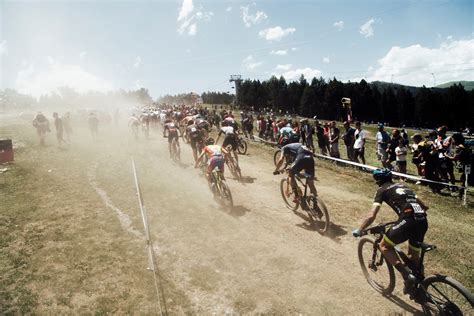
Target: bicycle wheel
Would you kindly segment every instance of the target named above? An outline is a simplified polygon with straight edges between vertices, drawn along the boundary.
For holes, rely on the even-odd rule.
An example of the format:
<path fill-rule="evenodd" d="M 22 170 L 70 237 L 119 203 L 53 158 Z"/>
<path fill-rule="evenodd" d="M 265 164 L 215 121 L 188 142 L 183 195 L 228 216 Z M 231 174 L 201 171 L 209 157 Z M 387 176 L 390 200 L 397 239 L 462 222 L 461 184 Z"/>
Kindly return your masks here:
<path fill-rule="evenodd" d="M 310 200 L 312 201 L 308 203 L 309 209 L 309 214 L 311 217 L 315 227 L 318 231 L 322 234 L 326 233 L 329 228 L 330 224 L 330 220 L 329 215 L 327 208 L 322 200 L 318 197 L 311 196 Z"/>
<path fill-rule="evenodd" d="M 274 161 L 275 166 L 276 166 L 278 161 L 280 157 L 281 151 L 281 149 L 279 149 L 275 151 L 273 159 Z"/>
<path fill-rule="evenodd" d="M 358 247 L 358 255 L 360 264 L 363 272 L 369 284 L 378 292 L 384 295 L 388 295 L 393 292 L 395 285 L 395 276 L 393 266 L 386 261 L 378 247 L 371 238 L 365 237 L 360 240 Z"/>
<path fill-rule="evenodd" d="M 241 139 L 238 142 L 237 152 L 242 155 L 245 155 L 247 151 L 247 142 L 245 140 Z"/>
<path fill-rule="evenodd" d="M 288 198 L 286 195 L 286 191 L 288 179 L 287 180 L 286 178 L 281 180 L 280 187 L 281 194 L 285 203 L 290 210 L 295 211 L 297 210 L 299 206 L 299 202 L 294 203 L 294 193 L 290 186 L 289 191 L 290 189 L 290 195 Z"/>
<path fill-rule="evenodd" d="M 422 305 L 423 310 L 426 315 L 474 315 L 474 296 L 461 284 L 457 281 L 449 277 L 440 275 L 434 275 L 426 278 L 422 283 L 422 287 L 426 292 L 426 296 Z"/>
<path fill-rule="evenodd" d="M 233 200 L 232 195 L 230 190 L 225 182 L 225 181 L 220 180 L 220 185 L 221 202 L 223 206 L 229 209 L 232 209 L 233 207 Z"/>

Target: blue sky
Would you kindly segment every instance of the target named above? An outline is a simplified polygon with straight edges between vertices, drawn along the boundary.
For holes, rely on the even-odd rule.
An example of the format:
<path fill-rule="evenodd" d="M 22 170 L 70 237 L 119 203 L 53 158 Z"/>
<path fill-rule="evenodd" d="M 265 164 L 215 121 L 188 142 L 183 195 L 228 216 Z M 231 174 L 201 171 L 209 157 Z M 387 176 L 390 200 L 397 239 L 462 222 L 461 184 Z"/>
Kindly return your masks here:
<path fill-rule="evenodd" d="M 309 78 L 313 76 L 353 81 L 362 79 L 391 81 L 406 84 L 431 86 L 453 80 L 474 80 L 474 22 L 473 1 L 440 0 L 432 1 L 328 1 L 200 1 L 196 0 L 156 1 L 84 1 L 78 2 L 0 1 L 0 88 L 13 88 L 37 96 L 52 90 L 61 85 L 70 86 L 80 91 L 97 90 L 148 88 L 154 97 L 167 93 L 214 90 L 232 91 L 228 82 L 230 74 L 240 74 L 245 78 L 267 79 L 272 75 L 283 75 L 289 80 L 298 78 L 302 74 Z"/>

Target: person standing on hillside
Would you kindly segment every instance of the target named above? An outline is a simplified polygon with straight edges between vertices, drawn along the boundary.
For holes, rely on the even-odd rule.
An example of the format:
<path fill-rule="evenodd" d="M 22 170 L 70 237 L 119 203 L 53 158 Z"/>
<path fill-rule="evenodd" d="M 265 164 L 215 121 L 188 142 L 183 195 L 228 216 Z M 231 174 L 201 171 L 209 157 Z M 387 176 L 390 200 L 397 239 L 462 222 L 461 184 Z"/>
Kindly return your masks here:
<path fill-rule="evenodd" d="M 58 143 L 58 146 L 61 147 L 62 143 L 66 143 L 64 139 L 63 138 L 63 134 L 64 130 L 63 123 L 62 119 L 60 118 L 57 112 L 54 112 L 53 115 L 55 128 L 56 130 L 56 135 Z"/>
<path fill-rule="evenodd" d="M 327 149 L 327 143 L 324 131 L 324 129 L 319 121 L 317 121 L 316 124 L 316 130 L 318 141 L 318 146 L 320 149 L 322 155 L 326 155 L 328 154 Z"/>
<path fill-rule="evenodd" d="M 388 144 L 390 140 L 390 138 L 388 134 L 384 129 L 384 124 L 379 122 L 378 127 L 378 131 L 375 138 L 376 142 L 376 151 L 378 160 L 381 161 L 383 167 L 387 168 L 391 167 L 390 166 L 388 162 L 388 151 L 387 153 Z"/>
<path fill-rule="evenodd" d="M 49 121 L 41 112 L 38 112 L 33 121 L 33 126 L 36 128 L 40 143 L 41 147 L 45 145 L 45 137 L 47 132 L 50 132 Z"/>
<path fill-rule="evenodd" d="M 344 124 L 345 132 L 343 135 L 344 145 L 345 143 L 347 154 L 347 159 L 351 161 L 354 161 L 354 148 L 353 148 L 355 140 L 354 133 L 355 133 L 355 129 L 350 126 L 350 122 L 345 120 Z"/>
<path fill-rule="evenodd" d="M 362 122 L 358 121 L 355 123 L 356 129 L 356 130 L 354 134 L 355 139 L 354 146 L 354 161 L 359 163 L 359 157 L 361 160 L 362 164 L 366 164 L 365 156 L 365 152 L 366 132 L 361 127 L 361 123 Z"/>
<path fill-rule="evenodd" d="M 330 124 L 329 134 L 330 152 L 331 157 L 340 158 L 339 145 L 340 130 L 336 127 L 336 122 L 332 121 Z"/>

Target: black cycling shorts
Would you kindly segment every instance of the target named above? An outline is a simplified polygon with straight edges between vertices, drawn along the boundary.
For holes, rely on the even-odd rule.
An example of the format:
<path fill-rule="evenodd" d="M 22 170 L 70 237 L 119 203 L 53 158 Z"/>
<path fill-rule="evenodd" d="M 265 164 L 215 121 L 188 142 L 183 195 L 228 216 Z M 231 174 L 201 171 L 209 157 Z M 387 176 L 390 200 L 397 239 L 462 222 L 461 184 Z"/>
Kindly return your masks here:
<path fill-rule="evenodd" d="M 413 217 L 407 217 L 398 220 L 396 224 L 393 225 L 384 236 L 384 241 L 393 246 L 400 244 L 408 240 L 410 245 L 414 248 L 419 248 L 419 243 L 423 242 L 425 234 L 428 228 L 428 225 L 426 217 L 420 219 L 416 219 Z"/>
<path fill-rule="evenodd" d="M 306 174 L 312 177 L 314 177 L 314 166 L 315 166 L 313 157 L 304 157 L 296 160 L 291 167 L 290 171 L 293 175 L 297 174 L 303 170 L 304 168 L 305 174 Z"/>
<path fill-rule="evenodd" d="M 233 146 L 232 147 L 232 150 L 237 150 L 237 145 L 236 136 L 233 134 L 227 134 L 224 139 L 222 147 L 225 148 L 229 145 Z"/>
<path fill-rule="evenodd" d="M 172 143 L 172 142 L 175 137 L 177 141 L 178 139 L 178 132 L 169 132 L 168 137 L 168 142 L 171 143 Z"/>
<path fill-rule="evenodd" d="M 194 139 L 191 135 L 190 140 L 191 148 L 194 149 L 198 148 L 197 147 L 197 144 L 200 140 L 201 142 L 201 137 L 197 136 L 199 137 L 194 137 Z"/>

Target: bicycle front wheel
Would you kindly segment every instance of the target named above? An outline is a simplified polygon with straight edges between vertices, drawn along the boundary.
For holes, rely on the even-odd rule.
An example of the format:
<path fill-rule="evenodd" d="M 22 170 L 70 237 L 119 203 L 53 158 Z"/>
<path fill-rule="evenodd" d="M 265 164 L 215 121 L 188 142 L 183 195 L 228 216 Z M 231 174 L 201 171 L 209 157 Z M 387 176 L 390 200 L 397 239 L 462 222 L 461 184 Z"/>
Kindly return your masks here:
<path fill-rule="evenodd" d="M 274 165 L 276 166 L 278 161 L 280 157 L 281 151 L 281 149 L 277 149 L 279 150 L 275 151 L 273 159 L 274 161 Z"/>
<path fill-rule="evenodd" d="M 461 284 L 457 281 L 449 277 L 440 275 L 434 275 L 427 278 L 423 281 L 421 286 L 426 292 L 426 298 L 422 305 L 423 310 L 426 315 L 474 315 L 474 296 Z"/>
<path fill-rule="evenodd" d="M 318 197 L 313 196 L 309 204 L 310 210 L 309 214 L 312 218 L 314 225 L 318 231 L 322 234 L 326 233 L 329 228 L 330 224 L 330 220 L 329 215 L 327 208 L 322 200 Z"/>
<path fill-rule="evenodd" d="M 281 194 L 284 201 L 287 206 L 290 210 L 294 211 L 298 210 L 299 202 L 294 202 L 295 198 L 295 194 L 290 185 L 289 190 L 290 194 L 287 198 L 286 194 L 288 179 L 287 180 L 286 178 L 281 180 L 280 187 Z"/>
<path fill-rule="evenodd" d="M 247 150 L 247 142 L 245 140 L 241 139 L 238 143 L 238 145 L 237 150 L 239 154 L 244 155 L 246 154 Z"/>
<path fill-rule="evenodd" d="M 358 255 L 361 268 L 369 284 L 378 292 L 384 295 L 388 295 L 393 292 L 395 285 L 395 276 L 393 266 L 386 261 L 377 245 L 371 238 L 365 237 L 360 240 L 358 247 Z"/>

